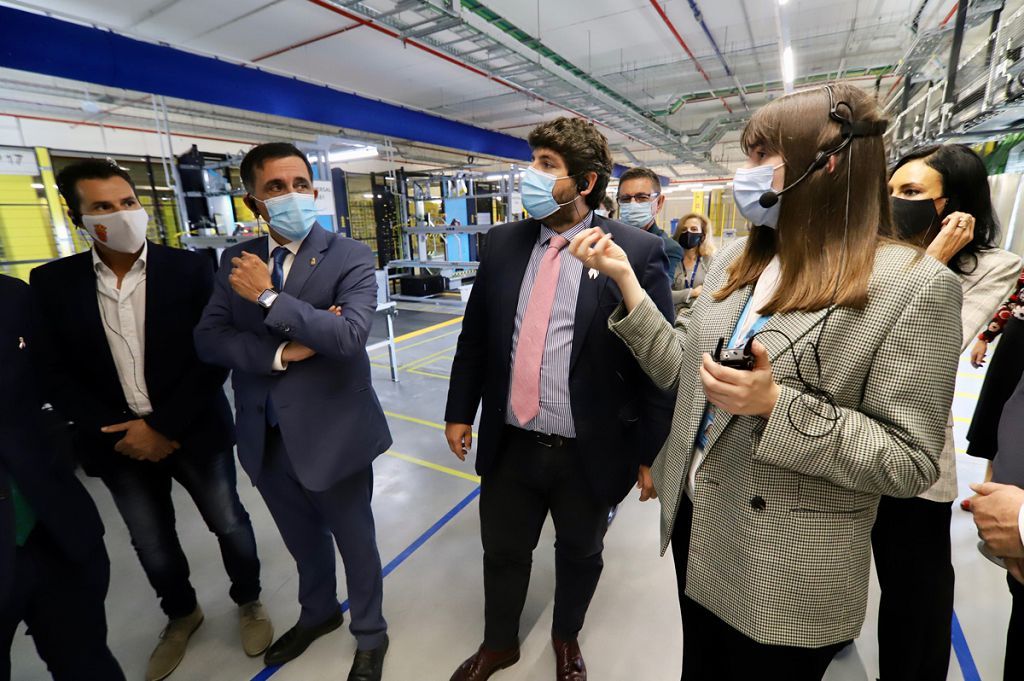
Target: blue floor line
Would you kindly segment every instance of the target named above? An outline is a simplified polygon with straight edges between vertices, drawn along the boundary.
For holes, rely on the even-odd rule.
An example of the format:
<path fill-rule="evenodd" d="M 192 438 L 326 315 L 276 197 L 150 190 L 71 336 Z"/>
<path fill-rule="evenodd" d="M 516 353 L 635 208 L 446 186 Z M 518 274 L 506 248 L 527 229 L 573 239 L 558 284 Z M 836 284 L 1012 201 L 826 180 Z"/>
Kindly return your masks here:
<path fill-rule="evenodd" d="M 952 645 L 958 661 L 964 681 L 981 681 L 981 677 L 979 673 L 962 628 L 959 619 L 954 611 L 952 622 Z"/>
<path fill-rule="evenodd" d="M 420 548 L 442 528 L 475 499 L 480 495 L 480 487 L 478 486 L 421 535 L 382 569 L 382 574 L 385 578 L 396 569 Z M 251 681 L 266 681 L 281 669 L 281 665 L 263 668 Z M 347 598 L 341 605 L 341 612 L 346 612 L 349 608 L 349 602 Z"/>

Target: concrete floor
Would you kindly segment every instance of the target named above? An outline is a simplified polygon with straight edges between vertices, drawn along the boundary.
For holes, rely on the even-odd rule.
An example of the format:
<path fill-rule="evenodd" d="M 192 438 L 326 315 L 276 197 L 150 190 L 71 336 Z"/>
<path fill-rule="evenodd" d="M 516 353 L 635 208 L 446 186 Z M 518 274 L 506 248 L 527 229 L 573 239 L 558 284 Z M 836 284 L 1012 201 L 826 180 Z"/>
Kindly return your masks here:
<path fill-rule="evenodd" d="M 389 417 L 395 440 L 393 450 L 375 463 L 375 511 L 381 555 L 386 565 L 385 606 L 392 642 L 384 677 L 392 681 L 446 681 L 456 666 L 477 648 L 482 636 L 482 583 L 476 479 L 470 463 L 462 463 L 449 453 L 442 432 L 447 380 L 459 329 L 456 322 L 405 335 L 399 344 L 401 383 L 390 382 L 385 351 L 373 353 L 375 387 Z M 668 681 L 679 677 L 681 635 L 671 558 L 658 558 L 658 508 L 654 503 L 640 504 L 633 494 L 622 506 L 606 540 L 605 571 L 580 642 L 592 677 L 598 681 Z M 302 657 L 277 671 L 264 670 L 261 660 L 246 658 L 239 644 L 236 614 L 217 547 L 187 495 L 177 485 L 174 492 L 179 532 L 207 620 L 192 638 L 187 658 L 171 678 L 175 681 L 225 680 L 323 681 L 345 678 L 356 646 L 347 631 L 339 631 L 315 643 Z M 952 538 L 957 577 L 956 612 L 962 631 L 948 679 L 971 681 L 1000 679 L 1009 600 L 1002 572 L 979 555 L 971 516 L 957 509 L 953 511 Z M 111 591 L 107 602 L 111 645 L 130 681 L 142 680 L 149 655 L 165 623 L 107 490 L 96 480 L 85 481 L 107 523 L 107 545 L 112 561 Z M 554 660 L 549 644 L 553 588 L 553 532 L 549 522 L 537 551 L 531 590 L 522 621 L 523 654 L 520 664 L 494 677 L 503 681 L 521 681 L 554 678 Z M 240 471 L 239 492 L 253 520 L 262 559 L 263 600 L 280 634 L 292 625 L 298 617 L 296 570 L 258 493 Z M 830 670 L 829 681 L 866 681 L 878 674 L 874 624 L 878 591 L 873 583 L 867 622 L 855 648 L 846 651 Z M 963 362 L 954 408 L 960 448 L 983 376 Z M 19 634 L 12 651 L 13 680 L 34 681 L 48 678 L 28 638 Z M 958 455 L 962 494 L 984 474 L 983 462 Z M 339 579 L 339 593 L 344 599 L 344 583 Z"/>

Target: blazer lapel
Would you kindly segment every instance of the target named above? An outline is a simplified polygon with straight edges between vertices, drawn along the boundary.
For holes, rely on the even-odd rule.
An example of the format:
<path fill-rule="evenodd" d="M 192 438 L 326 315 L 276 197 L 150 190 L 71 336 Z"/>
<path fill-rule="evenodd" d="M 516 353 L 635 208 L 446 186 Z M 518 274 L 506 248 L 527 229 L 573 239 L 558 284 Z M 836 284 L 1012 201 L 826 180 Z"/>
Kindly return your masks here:
<path fill-rule="evenodd" d="M 328 249 L 328 234 L 320 227 L 315 225 L 301 245 L 295 257 L 284 286 L 284 292 L 293 296 L 298 297 L 312 274 L 323 259 L 322 253 Z"/>
<path fill-rule="evenodd" d="M 166 302 L 166 291 L 164 285 L 163 254 L 157 246 L 151 243 L 147 246 L 147 258 L 145 266 L 146 281 L 145 304 L 145 318 L 144 339 L 145 345 L 143 363 L 144 375 L 148 384 L 152 386 L 152 381 L 149 358 L 159 343 L 161 322 L 168 310 Z"/>
<path fill-rule="evenodd" d="M 499 279 L 502 284 L 499 296 L 500 323 L 502 347 L 502 357 L 510 358 L 512 339 L 522 282 L 540 230 L 540 222 L 530 221 L 520 232 L 509 246 L 509 252 L 504 255 L 504 273 Z"/>

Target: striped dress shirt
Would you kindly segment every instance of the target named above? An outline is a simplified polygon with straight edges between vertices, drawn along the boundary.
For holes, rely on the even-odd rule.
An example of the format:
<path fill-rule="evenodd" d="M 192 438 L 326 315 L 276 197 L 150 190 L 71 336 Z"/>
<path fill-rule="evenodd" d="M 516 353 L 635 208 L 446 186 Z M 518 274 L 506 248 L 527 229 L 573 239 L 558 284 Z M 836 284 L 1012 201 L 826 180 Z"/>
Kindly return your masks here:
<path fill-rule="evenodd" d="M 507 397 L 506 424 L 523 429 L 570 438 L 576 437 L 570 402 L 569 381 L 570 360 L 573 341 L 576 307 L 584 265 L 572 255 L 567 246 L 559 253 L 560 263 L 558 280 L 542 357 L 540 384 L 540 410 L 538 416 L 526 424 L 520 424 L 511 406 L 511 388 Z M 526 269 L 520 291 L 511 348 L 510 375 L 514 375 L 514 361 L 522 322 L 525 315 L 534 283 L 549 242 L 556 233 L 542 224 L 540 232 Z M 589 212 L 582 221 L 561 235 L 570 242 L 583 231 L 591 226 L 594 212 Z"/>

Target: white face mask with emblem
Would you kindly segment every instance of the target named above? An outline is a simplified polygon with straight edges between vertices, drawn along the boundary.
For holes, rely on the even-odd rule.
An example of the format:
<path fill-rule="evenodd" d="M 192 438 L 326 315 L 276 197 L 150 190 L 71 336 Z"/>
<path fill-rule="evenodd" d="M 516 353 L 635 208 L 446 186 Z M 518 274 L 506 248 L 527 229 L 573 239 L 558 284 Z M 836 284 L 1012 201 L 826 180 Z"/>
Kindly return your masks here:
<path fill-rule="evenodd" d="M 145 209 L 140 208 L 99 215 L 82 215 L 82 225 L 95 242 L 101 243 L 112 250 L 123 253 L 137 253 L 145 243 L 149 217 Z"/>

